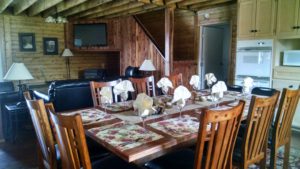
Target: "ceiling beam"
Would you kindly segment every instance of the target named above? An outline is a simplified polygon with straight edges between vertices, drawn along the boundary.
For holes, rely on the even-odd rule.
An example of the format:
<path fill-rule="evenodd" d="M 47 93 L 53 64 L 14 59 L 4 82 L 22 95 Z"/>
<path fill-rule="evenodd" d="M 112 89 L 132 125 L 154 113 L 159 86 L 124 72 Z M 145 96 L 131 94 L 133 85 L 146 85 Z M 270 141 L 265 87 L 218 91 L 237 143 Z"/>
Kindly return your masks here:
<path fill-rule="evenodd" d="M 70 0 L 68 1 L 64 1 L 60 3 L 53 9 L 48 10 L 43 13 L 43 16 L 46 17 L 53 15 L 57 14 L 55 13 L 60 13 L 74 7 L 79 5 L 89 0 Z"/>
<path fill-rule="evenodd" d="M 203 3 L 201 2 L 214 1 L 212 0 L 186 0 L 184 1 L 183 1 L 179 3 L 177 3 L 177 6 L 180 8 L 185 7 L 189 5 L 198 4 Z"/>
<path fill-rule="evenodd" d="M 132 9 L 138 7 L 145 5 L 143 4 L 145 3 L 138 2 L 131 2 L 131 3 L 118 7 L 116 7 L 112 9 L 108 9 L 102 12 L 98 13 L 88 16 L 88 18 L 97 18 L 102 17 L 104 16 L 113 14 L 121 12 Z"/>
<path fill-rule="evenodd" d="M 70 18 L 75 19 L 76 19 L 89 16 L 89 15 L 93 15 L 93 14 L 102 12 L 108 9 L 109 9 L 117 7 L 122 6 L 131 2 L 133 1 L 131 0 L 125 0 L 121 1 L 117 1 L 116 3 L 116 1 L 104 4 L 96 8 L 91 9 L 75 15 L 75 16 Z"/>
<path fill-rule="evenodd" d="M 74 15 L 78 13 L 83 12 L 90 9 L 97 7 L 106 3 L 112 2 L 114 0 L 90 0 L 86 2 L 74 7 L 67 10 L 61 13 L 61 15 L 65 16 L 69 16 Z"/>
<path fill-rule="evenodd" d="M 14 14 L 17 15 L 21 13 L 27 9 L 31 6 L 36 2 L 39 0 L 23 0 L 21 1 L 17 1 L 16 4 L 15 3 L 13 10 L 14 8 Z"/>
<path fill-rule="evenodd" d="M 39 0 L 39 1 L 32 5 L 29 9 L 28 14 L 29 16 L 33 16 L 37 15 L 42 12 L 54 6 L 63 1 L 64 0 Z"/>
<path fill-rule="evenodd" d="M 154 4 L 148 4 L 146 5 L 139 7 L 131 9 L 130 10 L 117 13 L 105 16 L 104 18 L 113 18 L 122 16 L 126 16 L 139 14 L 149 12 L 155 10 L 161 9 L 165 7 L 158 6 Z"/>
<path fill-rule="evenodd" d="M 168 5 L 180 2 L 185 1 L 183 0 L 164 0 L 166 1 L 166 5 Z"/>
<path fill-rule="evenodd" d="M 233 2 L 233 0 L 212 0 L 210 1 L 201 3 L 188 6 L 189 9 L 193 10 L 197 9 L 195 10 L 202 9 L 208 7 L 210 7 L 216 5 L 222 4 L 230 2 Z"/>
<path fill-rule="evenodd" d="M 0 3 L 0 13 L 1 13 L 14 1 L 12 0 L 2 0 Z"/>

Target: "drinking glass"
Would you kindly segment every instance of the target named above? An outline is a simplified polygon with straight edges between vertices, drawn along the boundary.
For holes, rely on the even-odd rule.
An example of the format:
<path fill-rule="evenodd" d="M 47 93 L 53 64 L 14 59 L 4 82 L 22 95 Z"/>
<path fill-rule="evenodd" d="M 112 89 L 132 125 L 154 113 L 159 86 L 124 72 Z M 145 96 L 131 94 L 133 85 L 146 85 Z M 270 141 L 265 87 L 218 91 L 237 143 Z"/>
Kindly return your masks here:
<path fill-rule="evenodd" d="M 163 94 L 165 95 L 163 96 L 167 96 L 168 92 L 168 87 L 163 87 L 161 89 Z"/>
<path fill-rule="evenodd" d="M 142 119 L 143 128 L 145 128 L 145 120 L 149 114 L 149 109 L 145 109 L 143 110 L 138 110 L 140 118 Z"/>
<path fill-rule="evenodd" d="M 185 104 L 185 100 L 183 99 L 181 99 L 177 101 L 176 104 L 176 108 L 179 110 L 180 114 L 180 119 L 182 116 L 181 117 L 182 112 L 183 107 L 184 109 Z"/>
<path fill-rule="evenodd" d="M 219 107 L 219 102 L 220 96 L 219 98 L 219 93 L 212 93 L 211 95 L 213 103 L 214 103 L 215 107 Z"/>
<path fill-rule="evenodd" d="M 128 93 L 127 92 L 123 92 L 120 94 L 121 98 L 122 103 L 123 101 L 123 106 L 126 107 L 126 102 L 125 102 L 128 98 Z"/>

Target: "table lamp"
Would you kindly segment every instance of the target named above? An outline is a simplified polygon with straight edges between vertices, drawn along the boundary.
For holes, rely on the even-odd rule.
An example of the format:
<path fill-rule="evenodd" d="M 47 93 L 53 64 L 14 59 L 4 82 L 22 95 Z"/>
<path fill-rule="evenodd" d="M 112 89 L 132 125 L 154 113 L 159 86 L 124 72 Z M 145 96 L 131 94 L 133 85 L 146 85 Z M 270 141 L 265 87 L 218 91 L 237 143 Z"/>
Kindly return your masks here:
<path fill-rule="evenodd" d="M 70 57 L 74 56 L 70 49 L 66 48 L 65 48 L 62 54 L 63 55 L 61 56 L 66 58 L 66 63 L 67 75 L 67 79 L 70 79 L 70 62 L 69 57 Z"/>
<path fill-rule="evenodd" d="M 145 75 L 149 75 L 146 73 L 150 72 L 152 73 L 152 72 L 156 70 L 156 69 L 153 64 L 151 60 L 147 59 L 146 58 L 142 64 L 139 69 L 141 71 L 143 71 L 147 74 Z"/>
<path fill-rule="evenodd" d="M 23 95 L 24 87 L 26 89 L 22 83 L 21 85 L 21 80 L 29 80 L 34 79 L 33 77 L 24 64 L 25 63 L 13 63 L 10 68 L 6 74 L 3 79 L 5 80 L 18 81 L 19 81 L 18 88 L 19 86 L 19 94 L 20 100 L 22 97 L 22 93 Z"/>

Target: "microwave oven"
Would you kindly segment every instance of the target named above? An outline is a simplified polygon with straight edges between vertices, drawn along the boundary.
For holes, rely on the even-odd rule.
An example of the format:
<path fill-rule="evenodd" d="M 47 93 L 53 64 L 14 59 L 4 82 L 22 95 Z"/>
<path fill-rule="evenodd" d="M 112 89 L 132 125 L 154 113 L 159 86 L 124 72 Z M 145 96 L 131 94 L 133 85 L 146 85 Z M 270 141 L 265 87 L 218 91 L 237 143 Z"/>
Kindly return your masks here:
<path fill-rule="evenodd" d="M 285 66 L 299 66 L 300 68 L 300 50 L 287 50 L 289 51 L 284 51 L 283 54 L 282 65 Z"/>

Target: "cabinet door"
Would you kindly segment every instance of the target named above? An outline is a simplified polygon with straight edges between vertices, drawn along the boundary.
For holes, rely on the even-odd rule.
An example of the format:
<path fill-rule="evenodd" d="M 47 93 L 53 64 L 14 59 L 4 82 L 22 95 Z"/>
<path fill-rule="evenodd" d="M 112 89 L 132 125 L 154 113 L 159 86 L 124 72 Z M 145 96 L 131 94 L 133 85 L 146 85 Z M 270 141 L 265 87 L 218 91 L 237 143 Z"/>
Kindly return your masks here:
<path fill-rule="evenodd" d="M 245 38 L 254 37 L 255 32 L 250 32 L 254 30 L 255 30 L 255 16 L 256 0 L 241 0 L 239 1 L 238 14 L 238 38 Z"/>
<path fill-rule="evenodd" d="M 293 28 L 293 27 L 297 26 L 298 15 L 299 9 L 299 0 L 279 0 L 278 2 L 278 6 L 277 25 L 277 34 L 279 38 L 285 38 L 297 35 L 297 29 Z"/>
<path fill-rule="evenodd" d="M 256 31 L 255 36 L 258 37 L 268 38 L 272 38 L 274 33 L 274 29 L 275 11 L 275 3 L 277 3 L 273 0 L 257 0 L 256 3 L 257 3 L 256 8 Z"/>

